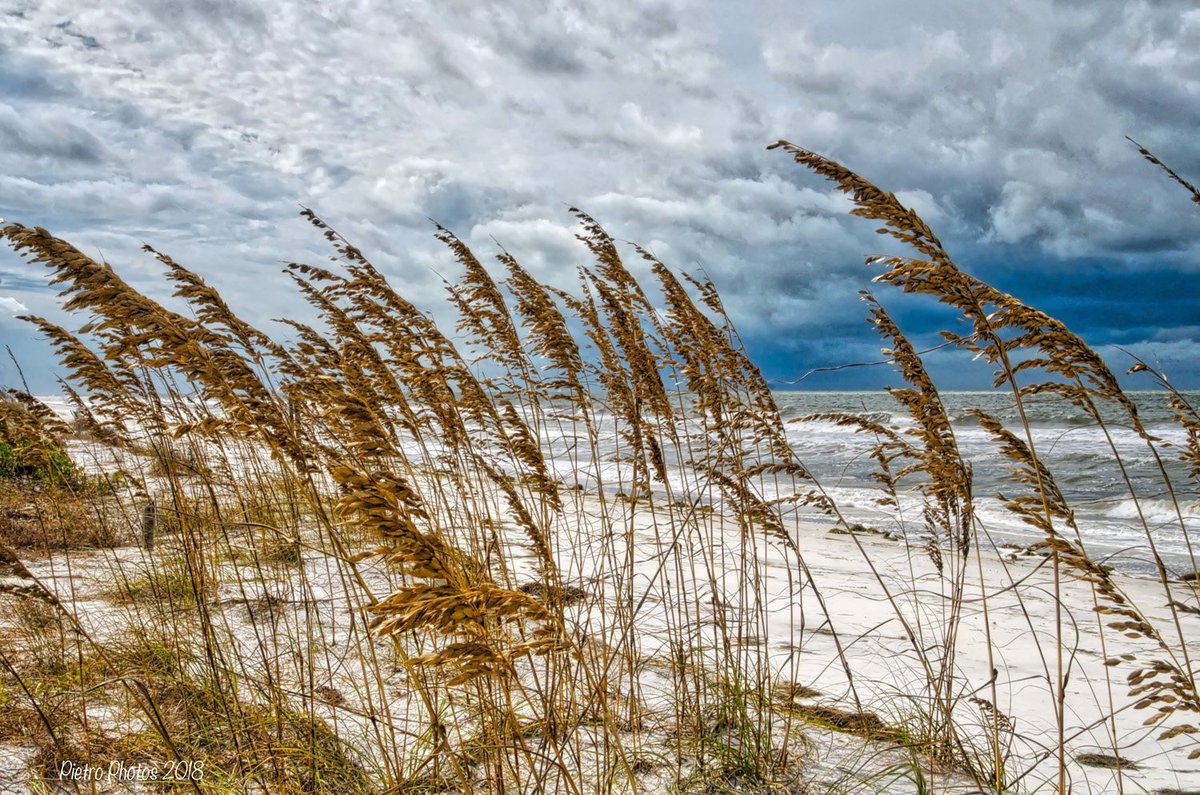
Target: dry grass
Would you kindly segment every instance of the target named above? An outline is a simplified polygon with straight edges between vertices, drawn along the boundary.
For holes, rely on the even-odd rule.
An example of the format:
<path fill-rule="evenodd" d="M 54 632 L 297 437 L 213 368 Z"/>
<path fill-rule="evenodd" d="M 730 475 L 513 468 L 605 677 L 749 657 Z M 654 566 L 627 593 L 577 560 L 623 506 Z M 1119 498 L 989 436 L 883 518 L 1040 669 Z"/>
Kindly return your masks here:
<path fill-rule="evenodd" d="M 63 288 L 64 308 L 86 322 L 79 333 L 31 317 L 54 346 L 80 397 L 73 428 L 24 395 L 3 402 L 4 439 L 88 440 L 95 468 L 122 475 L 101 495 L 72 480 L 35 488 L 28 478 L 0 483 L 5 598 L 18 608 L 4 657 L 0 714 L 36 717 L 37 767 L 49 771 L 61 760 L 188 760 L 205 764 L 206 792 L 804 791 L 804 734 L 818 727 L 902 745 L 915 753 L 912 782 L 940 770 L 996 793 L 1040 787 L 1032 773 L 1050 759 L 1048 788 L 1067 791 L 1071 615 L 1059 609 L 1052 644 L 1044 648 L 1044 697 L 1055 704 L 1054 746 L 1029 759 L 1014 753 L 1015 722 L 998 705 L 997 678 L 970 688 L 959 657 L 967 646 L 984 649 L 994 671 L 988 600 L 1014 596 L 1024 610 L 1022 583 L 987 582 L 970 466 L 923 360 L 878 300 L 863 296 L 904 386 L 890 391 L 915 428 L 905 434 L 858 417 L 821 415 L 873 439 L 882 500 L 898 511 L 900 494 L 918 494 L 924 509 L 903 535 L 882 534 L 935 571 L 936 608 L 918 601 L 929 580 L 896 583 L 877 566 L 876 531 L 848 522 L 792 449 L 769 387 L 745 352 L 712 284 L 681 276 L 635 247 L 658 292 L 650 294 L 591 216 L 574 210 L 591 262 L 571 292 L 539 283 L 508 252 L 499 255 L 500 281 L 448 229 L 435 230 L 464 270 L 460 282 L 446 286 L 460 320 L 455 338 L 407 301 L 365 255 L 309 210 L 304 215 L 331 242 L 339 267 L 287 266 L 299 293 L 321 322 L 289 322 L 282 343 L 238 318 L 215 291 L 165 254 L 166 277 L 190 314 L 176 314 L 48 231 L 18 225 L 4 227 L 5 239 Z M 886 257 L 876 281 L 953 306 L 972 329 L 952 344 L 994 365 L 996 387 L 1010 391 L 1022 426 L 1012 429 L 976 412 L 1014 472 L 1007 508 L 1040 534 L 1061 605 L 1068 580 L 1087 586 L 1109 678 L 1087 706 L 1108 722 L 1118 790 L 1136 766 L 1121 758 L 1116 715 L 1131 703 L 1182 756 L 1200 757 L 1191 626 L 1200 611 L 1156 553 L 1152 527 L 1142 522 L 1169 612 L 1165 624 L 1138 607 L 1111 570 L 1091 558 L 1071 508 L 1038 454 L 1022 407 L 1031 395 L 1056 395 L 1105 428 L 1100 407 L 1117 408 L 1158 458 L 1162 451 L 1105 363 L 1065 326 L 960 270 L 923 220 L 893 197 L 841 165 L 786 143 L 776 144 L 852 198 L 916 257 Z M 844 637 L 805 555 L 801 529 L 816 518 L 837 525 L 885 601 L 921 680 L 879 705 L 879 692 L 857 676 L 850 648 L 867 637 Z M 795 683 L 803 643 L 817 638 L 845 688 L 819 703 L 817 691 Z M 1200 420 L 1183 395 L 1171 394 L 1189 439 L 1192 486 L 1200 470 Z M 818 630 L 774 618 L 783 601 L 821 620 Z M 1137 638 L 1138 651 L 1110 657 L 1104 638 Z M 24 548 L 69 551 L 36 565 Z M 983 632 L 967 632 L 967 614 L 982 609 Z M 53 468 L 45 457 L 20 462 L 27 472 Z M 127 544 L 151 532 L 154 552 Z"/>

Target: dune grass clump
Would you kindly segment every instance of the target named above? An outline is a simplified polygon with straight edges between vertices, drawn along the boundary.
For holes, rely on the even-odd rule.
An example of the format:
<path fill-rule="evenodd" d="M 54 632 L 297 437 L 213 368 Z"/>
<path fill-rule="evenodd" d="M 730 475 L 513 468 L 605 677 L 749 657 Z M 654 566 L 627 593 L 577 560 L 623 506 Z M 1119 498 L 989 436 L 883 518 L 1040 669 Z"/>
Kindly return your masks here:
<path fill-rule="evenodd" d="M 66 424 L 41 403 L 26 393 L 13 389 L 0 396 L 0 480 L 28 479 L 51 484 L 66 484 L 76 476 L 76 467 L 58 443 L 67 430 Z"/>
<path fill-rule="evenodd" d="M 158 765 L 203 763 L 204 776 L 176 783 L 182 789 L 222 792 L 782 792 L 836 786 L 808 775 L 814 731 L 899 747 L 904 757 L 855 774 L 856 781 L 965 782 L 990 792 L 1065 791 L 1085 760 L 1104 758 L 1119 791 L 1140 764 L 1122 753 L 1136 731 L 1121 721 L 1129 710 L 1145 712 L 1166 752 L 1195 758 L 1197 593 L 1169 573 L 1148 520 L 1141 521 L 1166 609 L 1139 604 L 1124 579 L 1090 554 L 1071 505 L 1040 456 L 1023 406 L 1034 395 L 1064 400 L 1105 431 L 1115 408 L 1157 462 L 1185 539 L 1189 533 L 1179 498 L 1200 473 L 1200 420 L 1183 393 L 1169 400 L 1189 441 L 1190 483 L 1178 483 L 1111 369 L 1062 324 L 964 272 L 915 212 L 838 163 L 781 141 L 777 146 L 848 194 L 863 215 L 916 253 L 875 259 L 879 283 L 952 306 L 970 328 L 945 340 L 991 365 L 1021 416 L 1015 429 L 979 410 L 973 416 L 1013 472 L 1005 507 L 1038 534 L 1048 580 L 1009 568 L 980 518 L 973 470 L 921 355 L 875 296 L 862 296 L 903 386 L 888 391 L 913 422 L 907 431 L 847 413 L 812 416 L 868 438 L 882 505 L 895 513 L 894 530 L 872 532 L 847 517 L 810 471 L 711 283 L 679 274 L 636 245 L 632 263 L 593 217 L 573 209 L 589 261 L 570 289 L 543 284 L 506 251 L 491 269 L 445 227 L 434 230 L 462 271 L 445 289 L 458 321 L 451 334 L 401 295 L 363 253 L 309 209 L 303 215 L 334 247 L 336 267 L 291 263 L 286 271 L 316 320 L 286 320 L 279 339 L 243 321 L 200 276 L 154 249 L 174 300 L 159 302 L 128 285 L 116 271 L 42 229 L 10 224 L 1 233 L 14 249 L 47 268 L 79 330 L 32 317 L 67 369 L 77 421 L 68 429 L 28 395 L 2 403 L 4 439 L 74 439 L 109 486 L 100 494 L 77 488 L 113 540 L 109 551 L 49 543 L 43 559 L 0 547 L 0 600 L 20 608 L 6 624 L 0 699 L 37 719 L 35 768 L 48 776 L 59 761 L 121 757 Z M 1025 727 L 1002 671 L 1007 639 L 994 637 L 989 616 L 1004 609 L 1023 614 L 1037 643 L 1039 699 L 1052 705 L 1049 734 Z M 831 525 L 860 564 L 858 584 L 884 607 L 878 627 L 845 633 L 844 583 L 824 574 L 809 550 Z M 1076 754 L 1068 716 L 1081 709 L 1100 716 L 1087 730 L 1107 736 L 1107 750 Z M 1100 666 L 1085 670 L 1074 627 L 1095 623 Z M 895 679 L 883 679 L 866 651 L 890 631 Z M 58 481 L 59 465 L 22 452 L 39 481 Z M 1055 607 L 1046 627 L 1029 618 L 1049 592 Z M 914 517 L 900 507 L 914 496 L 922 507 Z"/>

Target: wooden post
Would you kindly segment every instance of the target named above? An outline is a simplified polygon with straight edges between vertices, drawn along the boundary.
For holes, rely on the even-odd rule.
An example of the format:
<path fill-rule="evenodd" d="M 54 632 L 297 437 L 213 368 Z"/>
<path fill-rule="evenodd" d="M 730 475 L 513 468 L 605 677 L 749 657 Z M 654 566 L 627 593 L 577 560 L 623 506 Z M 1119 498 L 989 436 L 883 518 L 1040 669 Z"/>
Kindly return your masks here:
<path fill-rule="evenodd" d="M 152 550 L 154 545 L 154 537 L 157 519 L 156 512 L 156 506 L 152 497 L 144 507 L 142 513 L 142 533 L 144 550 Z"/>

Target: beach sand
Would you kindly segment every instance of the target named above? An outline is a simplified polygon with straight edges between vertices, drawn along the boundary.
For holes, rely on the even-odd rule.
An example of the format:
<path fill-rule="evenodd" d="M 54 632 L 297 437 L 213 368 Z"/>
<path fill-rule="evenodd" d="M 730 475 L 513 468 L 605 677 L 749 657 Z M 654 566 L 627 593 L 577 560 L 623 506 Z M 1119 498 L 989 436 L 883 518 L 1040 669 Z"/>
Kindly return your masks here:
<path fill-rule="evenodd" d="M 931 710 L 925 665 L 946 666 L 940 650 L 918 655 L 913 648 L 944 649 L 952 608 L 950 583 L 926 550 L 890 535 L 838 530 L 825 518 L 809 518 L 790 528 L 804 564 L 777 542 L 757 542 L 753 553 L 742 547 L 735 521 L 713 523 L 722 536 L 709 539 L 707 552 L 690 541 L 664 545 L 688 512 L 576 493 L 571 547 L 557 549 L 564 581 L 590 596 L 566 612 L 580 634 L 599 626 L 617 596 L 611 583 L 596 579 L 606 527 L 623 528 L 633 545 L 636 644 L 646 705 L 652 710 L 670 704 L 670 621 L 681 595 L 689 595 L 703 613 L 696 649 L 699 660 L 720 635 L 716 624 L 751 608 L 737 604 L 750 553 L 762 579 L 756 604 L 765 632 L 739 641 L 765 650 L 778 686 L 802 685 L 808 695 L 794 701 L 810 718 L 816 706 L 852 711 L 857 703 L 889 725 L 912 733 Z M 1100 631 L 1089 585 L 1063 576 L 1056 603 L 1053 570 L 1048 558 L 983 547 L 968 558 L 950 672 L 961 743 L 985 759 L 993 754 L 984 729 L 989 720 L 1002 720 L 1006 769 L 1015 792 L 1053 792 L 1057 766 L 1054 698 L 1060 625 L 1066 686 L 1064 734 L 1072 793 L 1117 792 L 1116 771 L 1103 766 L 1117 736 L 1125 792 L 1164 792 L 1200 788 L 1200 761 L 1188 761 L 1186 736 L 1161 744 L 1156 738 L 1162 728 L 1141 725 L 1150 712 L 1135 709 L 1125 679 L 1135 663 L 1107 666 L 1105 660 L 1132 653 L 1145 663 L 1159 654 L 1153 643 Z M 320 708 L 346 737 L 367 729 L 366 705 L 358 702 L 361 648 L 349 640 L 361 600 L 316 536 L 306 537 L 302 568 L 275 580 L 255 582 L 255 571 L 239 574 L 237 561 L 225 561 L 208 602 L 217 610 L 245 675 L 254 676 L 255 629 L 267 626 L 253 607 L 271 605 L 269 624 L 278 649 L 293 649 L 297 635 L 312 637 L 316 625 L 323 642 L 305 647 L 340 702 Z M 29 569 L 75 614 L 92 638 L 112 642 L 148 616 L 146 607 L 115 602 L 114 583 L 134 581 L 176 553 L 179 540 L 163 537 L 152 554 L 135 547 L 55 553 L 28 561 Z M 839 733 L 821 724 L 805 724 L 808 785 L 815 791 L 914 792 L 910 781 L 892 781 L 884 774 L 910 757 L 902 748 Z M 1114 573 L 1113 582 L 1157 627 L 1173 627 L 1160 582 Z M 401 670 L 388 668 L 384 684 L 391 716 L 419 716 Z M 959 772 L 924 765 L 934 792 L 974 792 L 977 788 Z M 376 560 L 358 566 L 371 591 L 383 596 L 399 582 L 395 574 Z M 533 563 L 515 526 L 507 528 L 515 582 L 526 576 Z M 1173 599 L 1196 602 L 1192 586 L 1173 582 Z M 11 761 L 28 756 L 27 749 L 12 745 L 0 754 Z M 652 792 L 664 775 L 650 771 L 641 783 Z M 713 567 L 678 565 L 699 556 Z M 1186 652 L 1200 658 L 1200 645 L 1190 644 Z M 1116 717 L 1105 718 L 1111 696 Z"/>

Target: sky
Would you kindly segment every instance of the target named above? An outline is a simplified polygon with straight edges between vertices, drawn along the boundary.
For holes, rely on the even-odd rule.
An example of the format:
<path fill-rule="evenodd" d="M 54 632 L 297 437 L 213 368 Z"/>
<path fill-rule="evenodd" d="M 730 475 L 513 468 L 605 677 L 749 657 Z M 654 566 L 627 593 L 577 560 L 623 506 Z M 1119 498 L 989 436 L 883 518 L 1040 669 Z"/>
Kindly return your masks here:
<path fill-rule="evenodd" d="M 330 252 L 297 212 L 309 206 L 371 257 L 402 293 L 453 328 L 441 280 L 458 278 L 456 262 L 433 236 L 431 218 L 451 229 L 486 261 L 503 246 L 543 281 L 570 288 L 587 257 L 567 208 L 582 207 L 619 239 L 636 241 L 678 270 L 709 275 L 754 358 L 774 384 L 814 389 L 871 389 L 897 381 L 887 365 L 828 369 L 880 360 L 880 348 L 857 292 L 872 288 L 867 256 L 893 250 L 832 186 L 766 146 L 781 137 L 844 163 L 920 212 L 962 268 L 1062 320 L 1123 373 L 1133 353 L 1164 369 L 1177 387 L 1200 388 L 1200 213 L 1183 190 L 1139 157 L 1130 135 L 1192 181 L 1200 180 L 1200 13 L 1193 1 L 1017 0 L 1004 3 L 914 2 L 546 3 L 175 0 L 171 2 L 0 0 L 0 217 L 49 229 L 94 257 L 103 257 L 139 289 L 163 299 L 160 265 L 139 249 L 146 242 L 203 275 L 252 323 L 283 333 L 270 319 L 297 316 L 301 304 L 279 271 L 287 261 L 323 262 Z M 3 248 L 0 252 L 0 334 L 35 391 L 54 391 L 54 371 L 48 349 L 16 315 L 62 316 L 44 273 Z M 918 346 L 935 345 L 937 329 L 960 326 L 935 304 L 877 284 L 874 292 Z M 945 389 L 985 388 L 989 370 L 958 351 L 936 351 L 927 357 L 934 379 Z M 0 384 L 17 384 L 16 367 L 0 359 Z"/>

